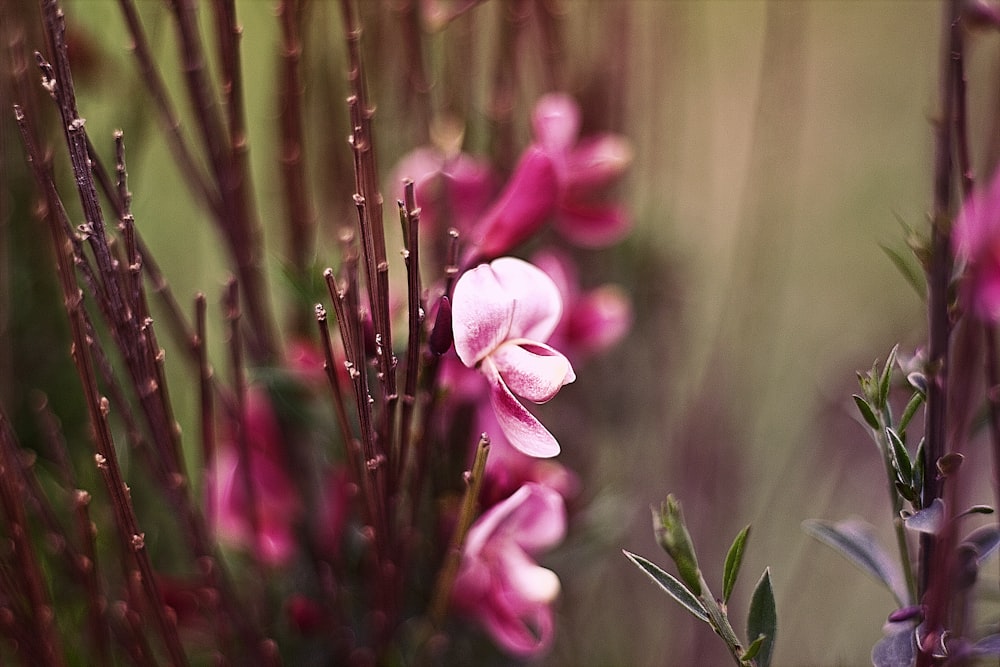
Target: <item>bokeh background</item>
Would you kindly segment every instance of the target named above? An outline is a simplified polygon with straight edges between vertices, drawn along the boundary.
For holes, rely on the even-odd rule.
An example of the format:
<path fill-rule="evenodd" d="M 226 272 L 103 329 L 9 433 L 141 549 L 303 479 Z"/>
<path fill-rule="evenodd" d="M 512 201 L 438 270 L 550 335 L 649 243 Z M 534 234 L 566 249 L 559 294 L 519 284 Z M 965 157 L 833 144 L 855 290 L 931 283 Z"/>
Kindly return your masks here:
<path fill-rule="evenodd" d="M 563 84 L 583 105 L 585 131 L 618 131 L 633 140 L 635 162 L 618 194 L 635 212 L 635 232 L 612 251 L 579 254 L 586 282 L 621 281 L 634 298 L 635 326 L 623 345 L 579 370 L 579 380 L 543 412 L 564 446 L 564 462 L 580 472 L 584 488 L 569 542 L 546 561 L 563 579 L 558 643 L 543 665 L 724 665 L 729 660 L 708 629 L 692 621 L 621 556 L 622 547 L 666 563 L 652 536 L 648 507 L 673 492 L 680 498 L 709 581 L 718 585 L 726 549 L 740 527 L 754 525 L 742 578 L 732 605 L 739 626 L 755 578 L 770 565 L 779 614 L 778 666 L 863 665 L 892 605 L 892 597 L 800 529 L 803 519 L 864 516 L 888 534 L 888 507 L 878 454 L 854 416 L 855 375 L 899 342 L 909 351 L 920 345 L 925 330 L 922 302 L 879 246 L 907 253 L 902 223 L 922 231 L 931 199 L 931 140 L 938 77 L 941 5 L 932 1 L 702 2 L 568 0 L 559 3 Z M 182 185 L 131 59 L 115 1 L 65 0 L 76 43 L 80 105 L 93 141 L 110 155 L 112 129 L 125 128 L 134 217 L 178 296 L 204 291 L 217 303 L 226 275 L 216 235 Z M 79 404 L 55 391 L 65 372 L 66 344 L 44 236 L 31 220 L 23 161 L 15 132 L 4 117 L 0 225 L 0 397 L 30 431 L 31 389 L 45 388 L 68 424 Z M 527 38 L 517 94 L 505 110 L 486 108 L 498 26 L 511 20 L 512 5 L 489 0 L 428 40 L 431 107 L 465 117 L 469 151 L 485 153 L 495 124 L 508 123 L 519 147 L 526 142 L 529 106 L 547 85 L 532 65 L 544 52 Z M 351 212 L 342 40 L 337 2 L 312 2 L 305 54 L 308 148 L 322 236 L 318 267 L 336 263 L 335 233 Z M 288 310 L 311 306 L 295 300 L 283 279 L 275 101 L 278 31 L 271 1 L 239 1 L 255 189 L 267 238 L 274 299 Z M 383 171 L 421 140 L 414 131 L 397 2 L 361 3 Z M 1000 37 L 983 33 L 969 39 L 971 129 L 977 169 L 990 173 Z M 171 86 L 180 82 L 169 18 L 157 2 L 140 2 L 140 8 Z M 195 390 L 182 368 L 171 379 L 186 433 L 195 433 Z"/>

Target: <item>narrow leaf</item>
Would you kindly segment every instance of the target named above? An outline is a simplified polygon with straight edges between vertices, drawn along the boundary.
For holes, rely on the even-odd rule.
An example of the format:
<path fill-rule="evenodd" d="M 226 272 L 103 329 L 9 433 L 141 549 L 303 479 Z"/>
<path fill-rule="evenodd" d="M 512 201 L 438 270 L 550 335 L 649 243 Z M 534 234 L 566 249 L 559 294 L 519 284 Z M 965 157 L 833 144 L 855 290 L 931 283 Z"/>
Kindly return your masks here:
<path fill-rule="evenodd" d="M 879 381 L 879 402 L 877 407 L 882 408 L 887 405 L 889 392 L 891 384 L 892 371 L 895 365 L 899 345 L 897 343 L 890 352 L 883 368 Z"/>
<path fill-rule="evenodd" d="M 899 423 L 898 429 L 900 432 L 904 432 L 919 408 L 923 403 L 925 399 L 925 395 L 918 391 L 914 393 L 910 400 L 905 408 Z"/>
<path fill-rule="evenodd" d="M 924 280 L 923 273 L 919 271 L 900 253 L 896 250 L 880 243 L 880 247 L 904 278 L 914 289 L 920 297 L 924 297 L 926 293 L 926 288 Z"/>
<path fill-rule="evenodd" d="M 708 615 L 701 603 L 681 582 L 646 559 L 623 549 L 623 554 L 680 604 L 696 617 L 705 622 L 709 621 Z"/>
<path fill-rule="evenodd" d="M 758 654 L 764 642 L 768 638 L 764 635 L 759 635 L 746 649 L 741 657 L 741 661 L 748 663 L 754 659 Z"/>
<path fill-rule="evenodd" d="M 873 429 L 879 429 L 879 424 L 872 408 L 865 399 L 865 398 L 857 394 L 853 394 L 852 397 L 857 405 L 858 409 L 866 423 Z"/>
<path fill-rule="evenodd" d="M 1000 656 L 1000 634 L 993 634 L 985 637 L 975 643 L 970 651 L 974 654 L 981 655 L 987 655 Z"/>
<path fill-rule="evenodd" d="M 976 558 L 977 565 L 981 565 L 986 560 L 1000 547 L 1000 529 L 995 525 L 988 525 L 976 529 L 966 536 L 962 542 L 964 544 L 968 544 L 974 547 L 977 555 Z"/>
<path fill-rule="evenodd" d="M 747 622 L 747 637 L 765 637 L 758 651 L 756 663 L 758 667 L 769 667 L 774 648 L 777 629 L 777 617 L 774 596 L 768 567 L 764 572 L 755 589 L 751 599 Z"/>
<path fill-rule="evenodd" d="M 873 667 L 911 667 L 914 663 L 916 656 L 916 646 L 914 629 L 912 623 L 891 623 L 886 626 L 884 637 L 877 642 L 872 649 L 871 656 Z"/>
<path fill-rule="evenodd" d="M 912 464 L 907 450 L 901 439 L 894 429 L 887 427 L 886 432 L 891 448 L 891 452 L 893 464 L 896 470 L 899 481 L 906 485 L 912 485 Z"/>
<path fill-rule="evenodd" d="M 892 594 L 900 606 L 908 604 L 908 594 L 901 571 L 898 565 L 878 541 L 871 526 L 861 521 L 853 520 L 832 523 L 815 520 L 803 522 L 803 528 L 808 534 L 838 551 L 851 562 L 885 585 Z"/>
<path fill-rule="evenodd" d="M 724 602 L 728 602 L 738 576 L 751 526 L 748 525 L 738 534 L 731 546 L 727 554 L 724 567 L 723 598 Z"/>
<path fill-rule="evenodd" d="M 930 506 L 920 510 L 904 520 L 905 526 L 909 529 L 918 532 L 931 535 L 936 535 L 940 530 L 945 520 L 945 509 L 943 501 L 939 498 L 935 498 Z"/>

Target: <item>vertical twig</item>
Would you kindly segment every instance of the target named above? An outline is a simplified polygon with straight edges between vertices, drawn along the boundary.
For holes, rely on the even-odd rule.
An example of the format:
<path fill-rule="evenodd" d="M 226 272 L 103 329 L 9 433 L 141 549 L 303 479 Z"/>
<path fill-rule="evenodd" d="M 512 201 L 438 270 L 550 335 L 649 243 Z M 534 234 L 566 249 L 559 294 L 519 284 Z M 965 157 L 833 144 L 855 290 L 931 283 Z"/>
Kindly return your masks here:
<path fill-rule="evenodd" d="M 943 7 L 941 70 L 939 89 L 940 116 L 935 126 L 935 164 L 933 184 L 934 196 L 931 235 L 931 256 L 928 271 L 928 384 L 925 429 L 924 487 L 921 493 L 922 506 L 926 507 L 942 495 L 942 480 L 936 475 L 937 463 L 948 451 L 948 432 L 947 421 L 949 357 L 951 331 L 949 291 L 952 269 L 950 234 L 954 180 L 953 156 L 955 149 L 956 109 L 956 83 L 962 76 L 963 30 L 959 22 L 960 1 L 950 0 Z M 921 535 L 921 551 L 919 585 L 927 611 L 925 623 L 927 634 L 918 652 L 916 667 L 926 667 L 934 662 L 929 645 L 936 641 L 947 620 L 951 592 L 950 575 L 947 565 L 950 559 L 950 529 L 937 536 Z"/>

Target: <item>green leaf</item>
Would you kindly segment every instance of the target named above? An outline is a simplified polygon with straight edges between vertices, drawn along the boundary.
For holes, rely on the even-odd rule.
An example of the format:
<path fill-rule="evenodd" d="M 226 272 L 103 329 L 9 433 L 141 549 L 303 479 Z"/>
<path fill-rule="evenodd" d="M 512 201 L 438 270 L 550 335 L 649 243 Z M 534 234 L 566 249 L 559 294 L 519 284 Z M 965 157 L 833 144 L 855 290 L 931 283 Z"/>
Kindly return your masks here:
<path fill-rule="evenodd" d="M 892 349 L 889 354 L 882 371 L 879 381 L 878 408 L 881 409 L 887 405 L 889 392 L 891 384 L 892 371 L 896 360 L 899 345 L 897 344 Z"/>
<path fill-rule="evenodd" d="M 765 637 L 757 653 L 757 667 L 769 667 L 774 649 L 777 627 L 777 617 L 774 596 L 768 567 L 764 572 L 753 593 L 748 614 L 747 625 L 747 637 Z"/>
<path fill-rule="evenodd" d="M 880 428 L 878 421 L 872 408 L 866 400 L 861 396 L 857 394 L 853 394 L 852 397 L 857 405 L 858 409 L 866 423 L 873 429 L 877 430 Z"/>
<path fill-rule="evenodd" d="M 864 522 L 855 520 L 832 523 L 815 520 L 803 521 L 803 529 L 811 536 L 833 548 L 854 564 L 885 585 L 893 595 L 900 606 L 909 604 L 909 598 L 900 567 L 879 542 L 872 527 Z"/>
<path fill-rule="evenodd" d="M 726 557 L 724 569 L 723 594 L 723 601 L 728 602 L 737 579 L 742 562 L 746 543 L 750 532 L 750 526 L 748 525 L 737 535 L 728 552 Z"/>
<path fill-rule="evenodd" d="M 926 288 L 924 280 L 923 273 L 913 266 L 904 256 L 894 249 L 880 243 L 880 247 L 889 258 L 905 279 L 915 290 L 919 296 L 924 297 L 926 293 Z"/>
<path fill-rule="evenodd" d="M 623 549 L 623 554 L 680 604 L 697 618 L 707 623 L 709 619 L 707 612 L 699 600 L 681 582 L 646 559 Z"/>
<path fill-rule="evenodd" d="M 746 649 L 740 658 L 743 662 L 748 663 L 754 659 L 758 654 L 764 642 L 768 638 L 764 635 L 759 635 Z"/>
<path fill-rule="evenodd" d="M 918 391 L 914 393 L 904 410 L 898 428 L 899 432 L 905 432 L 905 431 L 911 420 L 925 400 L 925 396 Z"/>
<path fill-rule="evenodd" d="M 892 461 L 897 473 L 897 477 L 902 484 L 912 486 L 912 466 L 910 458 L 906 448 L 901 439 L 894 429 L 887 427 L 886 432 L 891 448 Z"/>

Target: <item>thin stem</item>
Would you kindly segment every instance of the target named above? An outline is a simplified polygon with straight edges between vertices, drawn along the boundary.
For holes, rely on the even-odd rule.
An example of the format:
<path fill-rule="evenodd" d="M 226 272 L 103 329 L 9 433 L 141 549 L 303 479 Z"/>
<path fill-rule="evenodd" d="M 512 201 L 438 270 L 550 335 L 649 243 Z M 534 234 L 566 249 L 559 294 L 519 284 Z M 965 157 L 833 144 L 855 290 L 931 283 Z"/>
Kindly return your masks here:
<path fill-rule="evenodd" d="M 941 71 L 939 86 L 940 117 L 935 127 L 935 165 L 933 187 L 934 197 L 931 236 L 931 257 L 928 272 L 928 307 L 929 335 L 927 376 L 928 382 L 925 430 L 924 487 L 921 491 L 921 505 L 926 507 L 943 495 L 942 482 L 935 473 L 937 463 L 948 451 L 947 419 L 949 358 L 951 329 L 949 292 L 952 270 L 952 255 L 950 239 L 950 223 L 954 174 L 953 153 L 955 149 L 956 101 L 956 84 L 962 77 L 963 34 L 959 19 L 961 3 L 957 0 L 949 0 L 943 8 Z M 920 586 L 921 598 L 927 606 L 925 625 L 927 632 L 926 642 L 933 643 L 947 621 L 951 591 L 950 572 L 946 568 L 950 558 L 949 547 L 952 530 L 947 530 L 941 535 L 921 535 Z M 927 667 L 935 661 L 928 646 L 919 646 L 916 667 Z"/>
<path fill-rule="evenodd" d="M 454 582 L 458 572 L 465 540 L 469 530 L 478 513 L 478 506 L 490 444 L 489 437 L 485 433 L 480 436 L 472 469 L 466 475 L 466 488 L 461 508 L 442 568 L 438 575 L 429 609 L 430 620 L 436 628 L 441 626 L 446 614 Z"/>

